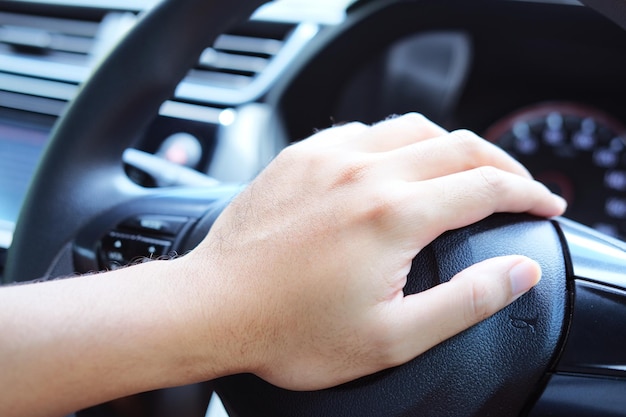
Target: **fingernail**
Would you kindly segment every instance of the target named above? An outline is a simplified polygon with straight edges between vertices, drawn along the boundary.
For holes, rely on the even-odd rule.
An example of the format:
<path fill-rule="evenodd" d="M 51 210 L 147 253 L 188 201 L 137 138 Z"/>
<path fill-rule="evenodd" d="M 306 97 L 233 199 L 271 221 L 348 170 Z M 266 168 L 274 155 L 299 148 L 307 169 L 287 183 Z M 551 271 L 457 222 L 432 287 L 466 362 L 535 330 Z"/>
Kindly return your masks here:
<path fill-rule="evenodd" d="M 530 259 L 526 259 L 518 263 L 511 268 L 509 272 L 509 276 L 511 285 L 512 297 L 516 299 L 528 291 L 539 282 L 541 275 L 541 269 L 538 263 Z"/>

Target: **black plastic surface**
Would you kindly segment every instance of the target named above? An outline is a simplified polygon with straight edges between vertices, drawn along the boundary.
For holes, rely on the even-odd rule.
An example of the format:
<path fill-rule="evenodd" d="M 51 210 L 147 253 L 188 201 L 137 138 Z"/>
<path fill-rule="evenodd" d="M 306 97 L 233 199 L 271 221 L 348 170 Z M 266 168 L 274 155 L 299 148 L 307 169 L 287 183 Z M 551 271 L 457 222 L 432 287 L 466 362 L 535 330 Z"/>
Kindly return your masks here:
<path fill-rule="evenodd" d="M 189 218 L 181 216 L 146 214 L 140 214 L 128 218 L 120 224 L 120 227 L 125 228 L 132 229 L 146 233 L 151 233 L 155 234 L 176 236 L 189 221 Z"/>
<path fill-rule="evenodd" d="M 567 242 L 569 256 L 572 266 L 573 277 L 626 290 L 626 243 L 602 234 L 590 228 L 566 219 L 560 219 L 560 227 Z"/>
<path fill-rule="evenodd" d="M 626 378 L 626 291 L 576 279 L 573 316 L 567 342 L 557 368 L 561 372 L 585 374 Z"/>
<path fill-rule="evenodd" d="M 564 237 L 571 269 L 573 290 L 573 301 L 572 314 L 567 339 L 556 368 L 557 374 L 551 376 L 546 388 L 530 414 L 531 417 L 544 416 L 564 417 L 621 416 L 626 415 L 626 336 L 625 328 L 626 318 L 626 248 L 625 244 L 581 225 L 562 218 L 558 224 Z"/>
<path fill-rule="evenodd" d="M 546 389 L 534 408 L 529 414 L 529 417 L 542 417 L 546 416 L 555 417 L 623 417 L 626 413 L 626 380 L 620 379 L 607 379 L 590 377 L 566 375 L 553 375 Z"/>
<path fill-rule="evenodd" d="M 572 318 L 568 339 L 557 368 L 561 372 L 590 375 L 626 378 L 626 244 L 599 233 L 585 226 L 563 219 L 558 223 L 566 241 L 575 286 Z"/>
<path fill-rule="evenodd" d="M 537 260 L 543 268 L 543 278 L 537 287 L 504 310 L 457 336 L 442 343 L 406 365 L 381 372 L 335 388 L 313 392 L 292 392 L 275 387 L 252 375 L 240 375 L 222 379 L 217 384 L 218 393 L 234 417 L 260 416 L 333 416 L 337 417 L 432 416 L 511 416 L 520 414 L 527 402 L 540 393 L 543 377 L 558 349 L 567 310 L 565 267 L 559 237 L 552 223 L 524 216 L 498 215 L 470 227 L 445 234 L 416 256 L 407 287 L 407 292 L 417 292 L 447 280 L 462 269 L 485 258 L 507 254 L 525 254 Z"/>
<path fill-rule="evenodd" d="M 579 0 L 584 4 L 601 13 L 612 20 L 626 30 L 626 3 L 622 0 Z"/>

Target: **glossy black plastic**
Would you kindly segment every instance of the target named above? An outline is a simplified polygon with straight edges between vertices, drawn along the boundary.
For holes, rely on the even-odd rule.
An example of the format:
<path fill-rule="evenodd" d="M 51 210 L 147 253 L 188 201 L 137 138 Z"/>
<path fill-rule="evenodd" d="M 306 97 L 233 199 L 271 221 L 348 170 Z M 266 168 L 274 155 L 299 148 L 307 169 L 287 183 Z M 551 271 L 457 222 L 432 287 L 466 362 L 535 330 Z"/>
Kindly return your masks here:
<path fill-rule="evenodd" d="M 561 218 L 558 223 L 565 242 L 569 261 L 569 284 L 573 289 L 573 307 L 565 346 L 549 383 L 533 410 L 530 416 L 561 416 L 588 417 L 600 415 L 605 416 L 623 416 L 626 410 L 626 331 L 626 244 L 581 225 Z"/>
<path fill-rule="evenodd" d="M 610 379 L 571 375 L 553 375 L 541 399 L 528 417 L 542 417 L 546 416 L 555 417 L 623 417 L 626 409 L 626 380 L 620 379 Z"/>

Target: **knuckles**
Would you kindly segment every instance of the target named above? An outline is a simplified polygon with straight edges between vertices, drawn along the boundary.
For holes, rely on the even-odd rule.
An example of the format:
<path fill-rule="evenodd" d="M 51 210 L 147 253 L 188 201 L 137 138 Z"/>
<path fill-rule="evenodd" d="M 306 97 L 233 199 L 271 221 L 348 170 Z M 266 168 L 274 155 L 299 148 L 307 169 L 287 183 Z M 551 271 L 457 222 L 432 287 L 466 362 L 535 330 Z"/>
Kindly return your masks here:
<path fill-rule="evenodd" d="M 400 119 L 407 122 L 407 123 L 414 124 L 418 126 L 423 126 L 424 124 L 428 124 L 432 123 L 422 114 L 417 112 L 410 112 L 398 117 Z"/>
<path fill-rule="evenodd" d="M 364 153 L 353 152 L 339 149 L 327 148 L 318 148 L 306 146 L 300 146 L 296 144 L 284 149 L 276 159 L 276 163 L 280 165 L 285 173 L 297 173 L 306 179 L 317 183 L 332 190 L 345 188 L 362 182 L 368 177 L 374 166 L 374 161 Z"/>
<path fill-rule="evenodd" d="M 472 162 L 479 161 L 483 162 L 489 160 L 488 151 L 491 146 L 486 140 L 480 137 L 470 130 L 460 129 L 461 130 L 456 130 L 450 133 L 449 139 L 455 143 L 450 145 L 454 150 L 464 156 L 468 162 Z"/>
<path fill-rule="evenodd" d="M 496 168 L 492 166 L 482 166 L 474 170 L 479 180 L 480 188 L 486 195 L 486 197 L 492 197 L 500 195 L 501 192 L 504 185 L 504 181 L 503 172 Z"/>
<path fill-rule="evenodd" d="M 397 216 L 401 209 L 401 203 L 399 193 L 397 190 L 393 190 L 389 188 L 380 188 L 376 190 L 369 190 L 365 204 L 362 210 L 363 217 L 366 222 L 374 223 L 380 223 Z"/>

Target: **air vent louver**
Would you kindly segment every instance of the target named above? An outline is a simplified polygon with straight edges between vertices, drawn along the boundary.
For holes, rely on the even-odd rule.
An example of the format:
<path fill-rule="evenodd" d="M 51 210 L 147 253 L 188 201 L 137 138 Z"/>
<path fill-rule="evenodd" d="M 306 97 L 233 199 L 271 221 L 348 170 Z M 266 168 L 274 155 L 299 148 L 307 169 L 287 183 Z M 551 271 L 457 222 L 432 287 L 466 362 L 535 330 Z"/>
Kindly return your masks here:
<path fill-rule="evenodd" d="M 6 13 L 0 13 L 0 51 L 14 55 L 37 56 L 45 56 L 48 61 L 71 64 L 86 64 L 90 52 L 93 48 L 99 23 L 95 22 L 49 17 L 33 16 L 24 14 Z"/>
<path fill-rule="evenodd" d="M 251 83 L 255 77 L 263 71 L 280 51 L 295 25 L 271 22 L 249 21 L 244 24 L 217 38 L 212 47 L 208 48 L 202 53 L 197 67 L 189 72 L 187 81 L 208 84 L 218 88 L 237 89 L 245 87 Z"/>
<path fill-rule="evenodd" d="M 89 75 L 94 65 L 137 20 L 137 15 L 130 12 L 105 11 L 82 19 L 66 16 L 44 16 L 23 12 L 0 12 L 0 107 L 17 107 L 16 94 L 24 96 L 21 101 L 37 98 L 59 101 L 58 110 L 49 113 L 60 114 L 64 104 L 73 98 L 79 86 Z M 263 19 L 256 20 L 254 17 L 218 37 L 214 43 L 202 53 L 198 63 L 179 85 L 172 100 L 192 104 L 222 108 L 236 106 L 256 100 L 281 76 L 286 68 L 319 30 L 319 26 L 311 23 L 288 23 Z"/>
<path fill-rule="evenodd" d="M 36 15 L 29 12 L 0 12 L 0 107 L 25 110 L 57 116 L 62 112 L 67 102 L 75 96 L 81 83 L 87 78 L 99 53 L 106 52 L 105 31 L 114 31 L 121 28 L 126 14 L 114 13 L 93 15 L 82 18 Z M 106 36 L 107 40 L 114 37 Z"/>

